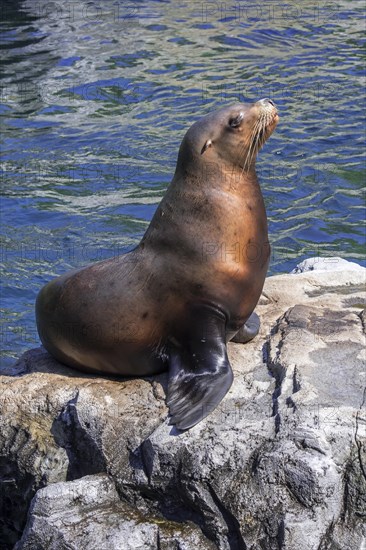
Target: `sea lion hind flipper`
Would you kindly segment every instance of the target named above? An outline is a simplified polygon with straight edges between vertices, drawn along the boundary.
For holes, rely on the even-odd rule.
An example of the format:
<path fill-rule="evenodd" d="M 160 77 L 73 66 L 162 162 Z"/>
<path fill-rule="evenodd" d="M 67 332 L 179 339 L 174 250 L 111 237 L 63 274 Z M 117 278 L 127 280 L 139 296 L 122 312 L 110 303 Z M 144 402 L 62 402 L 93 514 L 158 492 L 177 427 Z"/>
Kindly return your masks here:
<path fill-rule="evenodd" d="M 170 424 L 174 424 L 180 430 L 191 428 L 214 410 L 229 390 L 233 380 L 233 373 L 227 355 L 225 337 L 225 316 L 211 307 L 196 312 L 181 348 L 171 343 L 169 351 L 169 378 L 167 403 L 171 417 Z"/>
<path fill-rule="evenodd" d="M 260 319 L 258 315 L 254 312 L 252 313 L 246 322 L 233 337 L 230 338 L 230 340 L 236 343 L 246 343 L 252 340 L 258 333 L 260 329 Z"/>

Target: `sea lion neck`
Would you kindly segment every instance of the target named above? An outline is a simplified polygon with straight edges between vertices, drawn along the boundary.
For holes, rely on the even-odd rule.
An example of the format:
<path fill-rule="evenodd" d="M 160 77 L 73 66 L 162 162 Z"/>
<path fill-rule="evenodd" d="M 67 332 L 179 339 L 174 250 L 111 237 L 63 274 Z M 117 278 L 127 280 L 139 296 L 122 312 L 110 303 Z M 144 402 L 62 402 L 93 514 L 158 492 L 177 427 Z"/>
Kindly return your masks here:
<path fill-rule="evenodd" d="M 212 190 L 220 190 L 228 192 L 243 192 L 250 187 L 258 187 L 259 183 L 254 163 L 249 170 L 245 170 L 241 166 L 229 164 L 218 158 L 212 158 L 210 161 L 200 162 L 199 165 L 192 163 L 191 166 L 188 162 L 182 169 L 177 162 L 177 168 L 170 186 L 179 189 L 183 194 L 185 189 L 190 192 L 195 191 L 199 192 L 203 188 L 207 194 Z"/>

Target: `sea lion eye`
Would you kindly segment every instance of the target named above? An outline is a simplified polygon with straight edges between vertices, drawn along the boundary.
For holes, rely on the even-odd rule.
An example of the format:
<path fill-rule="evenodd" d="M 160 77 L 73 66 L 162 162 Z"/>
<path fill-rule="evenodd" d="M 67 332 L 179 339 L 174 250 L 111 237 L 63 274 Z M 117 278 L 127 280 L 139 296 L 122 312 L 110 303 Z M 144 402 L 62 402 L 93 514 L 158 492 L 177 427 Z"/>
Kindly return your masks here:
<path fill-rule="evenodd" d="M 242 121 L 244 117 L 244 115 L 241 111 L 236 117 L 229 120 L 229 123 L 230 127 L 235 128 L 239 126 Z"/>

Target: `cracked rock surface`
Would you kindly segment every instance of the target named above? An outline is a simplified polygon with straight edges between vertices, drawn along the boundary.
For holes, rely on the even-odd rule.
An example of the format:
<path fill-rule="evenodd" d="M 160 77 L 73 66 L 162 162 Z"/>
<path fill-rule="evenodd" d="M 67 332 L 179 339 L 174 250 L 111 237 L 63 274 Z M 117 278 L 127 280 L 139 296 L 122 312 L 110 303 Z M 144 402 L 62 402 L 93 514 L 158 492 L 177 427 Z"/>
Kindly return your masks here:
<path fill-rule="evenodd" d="M 22 550 L 144 549 L 295 550 L 350 550 L 366 548 L 366 478 L 365 270 L 326 272 L 313 270 L 294 275 L 268 277 L 257 310 L 262 322 L 259 335 L 246 345 L 229 343 L 229 354 L 235 377 L 233 386 L 218 408 L 194 428 L 182 434 L 168 424 L 165 402 L 166 374 L 144 379 L 104 378 L 80 374 L 56 362 L 41 347 L 25 353 L 14 367 L 0 376 L 0 548 Z"/>

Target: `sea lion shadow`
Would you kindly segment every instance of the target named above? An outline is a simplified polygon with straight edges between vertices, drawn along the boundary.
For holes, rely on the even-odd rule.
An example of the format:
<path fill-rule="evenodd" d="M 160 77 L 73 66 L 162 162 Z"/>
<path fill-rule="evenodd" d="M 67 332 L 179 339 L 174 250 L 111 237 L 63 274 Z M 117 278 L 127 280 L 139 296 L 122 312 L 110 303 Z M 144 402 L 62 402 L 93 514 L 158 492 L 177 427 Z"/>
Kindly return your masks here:
<path fill-rule="evenodd" d="M 18 360 L 14 365 L 2 367 L 0 371 L 0 376 L 19 377 L 35 373 L 54 374 L 72 377 L 84 376 L 84 374 L 76 371 L 59 362 L 55 359 L 42 346 L 26 351 Z"/>
<path fill-rule="evenodd" d="M 105 372 L 99 372 L 93 373 L 85 372 L 69 367 L 52 357 L 43 346 L 26 351 L 13 366 L 1 369 L 0 375 L 6 376 L 19 377 L 36 373 L 51 374 L 58 375 L 70 378 L 75 378 L 100 379 L 119 382 L 123 381 L 144 380 L 148 382 L 160 384 L 166 395 L 167 394 L 168 382 L 168 372 L 161 372 L 157 374 L 148 376 L 126 376 L 115 374 L 109 374 Z"/>

